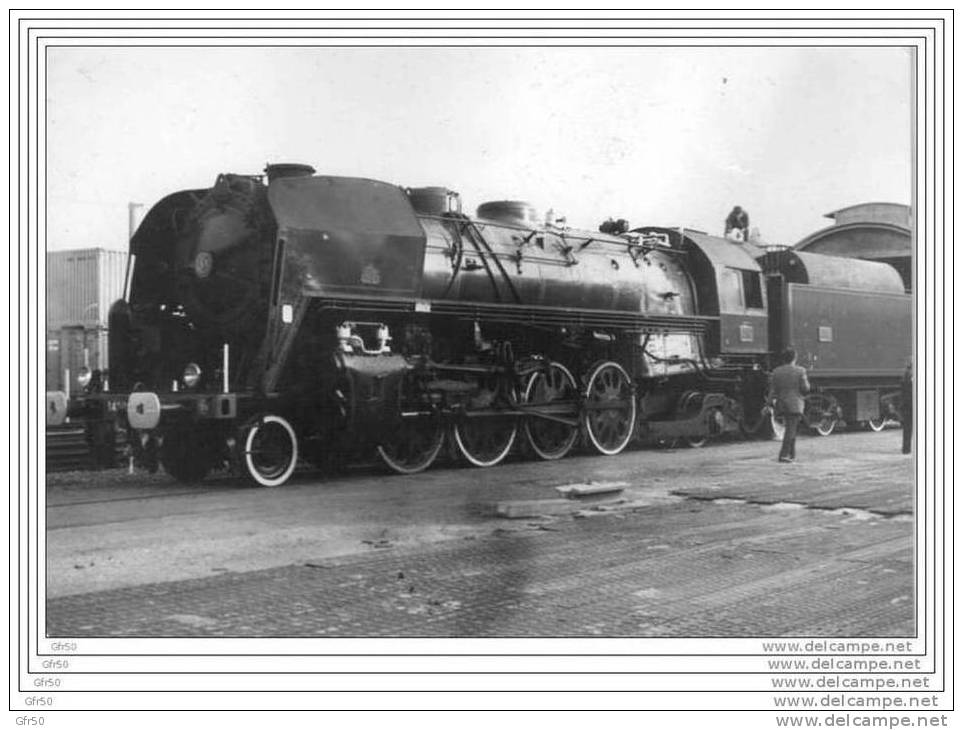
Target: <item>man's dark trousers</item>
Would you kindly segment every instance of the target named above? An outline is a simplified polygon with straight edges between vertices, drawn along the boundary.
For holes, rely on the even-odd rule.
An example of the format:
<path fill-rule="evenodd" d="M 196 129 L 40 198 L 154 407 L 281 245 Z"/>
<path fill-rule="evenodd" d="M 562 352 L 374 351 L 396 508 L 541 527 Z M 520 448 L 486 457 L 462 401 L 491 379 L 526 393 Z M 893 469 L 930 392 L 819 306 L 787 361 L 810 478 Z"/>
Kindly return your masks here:
<path fill-rule="evenodd" d="M 784 415 L 785 431 L 781 449 L 779 455 L 779 459 L 795 459 L 795 444 L 798 426 L 803 415 L 790 413 Z"/>
<path fill-rule="evenodd" d="M 910 408 L 907 414 L 902 415 L 902 454 L 912 454 L 913 422 L 912 411 Z"/>

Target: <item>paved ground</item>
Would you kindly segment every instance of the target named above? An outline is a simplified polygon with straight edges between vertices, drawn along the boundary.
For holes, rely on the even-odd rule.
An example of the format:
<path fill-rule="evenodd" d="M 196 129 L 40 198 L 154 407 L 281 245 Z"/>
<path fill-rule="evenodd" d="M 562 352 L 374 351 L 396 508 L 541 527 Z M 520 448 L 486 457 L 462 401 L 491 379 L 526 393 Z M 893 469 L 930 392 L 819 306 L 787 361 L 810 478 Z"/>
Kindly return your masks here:
<path fill-rule="evenodd" d="M 241 489 L 226 481 L 191 491 L 161 479 L 103 475 L 95 485 L 58 474 L 48 487 L 47 530 L 48 636 L 756 636 L 760 635 L 907 636 L 914 634 L 912 460 L 899 454 L 899 431 L 879 434 L 857 433 L 800 441 L 797 465 L 778 465 L 773 444 L 755 442 L 720 445 L 701 450 L 634 451 L 610 459 L 578 457 L 555 463 L 515 463 L 489 470 L 439 469 L 419 477 L 384 477 L 365 471 L 321 482 L 310 476 L 277 490 Z M 621 501 L 590 505 L 573 502 L 570 511 L 552 517 L 508 520 L 492 517 L 492 503 L 507 499 L 555 499 L 557 485 L 590 479 L 626 481 Z"/>

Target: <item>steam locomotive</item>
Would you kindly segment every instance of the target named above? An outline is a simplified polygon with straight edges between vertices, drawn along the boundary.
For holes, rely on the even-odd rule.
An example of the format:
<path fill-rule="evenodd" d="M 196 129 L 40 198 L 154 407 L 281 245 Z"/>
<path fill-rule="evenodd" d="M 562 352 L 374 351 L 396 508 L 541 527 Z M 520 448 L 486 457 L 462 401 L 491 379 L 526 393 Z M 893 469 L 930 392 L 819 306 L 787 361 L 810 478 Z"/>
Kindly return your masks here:
<path fill-rule="evenodd" d="M 460 196 L 444 187 L 408 189 L 375 180 L 317 175 L 308 165 L 276 164 L 260 175 L 219 174 L 212 188 L 177 192 L 155 204 L 131 239 L 128 293 L 109 312 L 109 375 L 85 373 L 85 393 L 69 400 L 61 393 L 48 394 L 48 424 L 81 414 L 92 428 L 109 422 L 127 430 L 136 460 L 151 469 L 158 462 L 180 482 L 197 482 L 213 469 L 233 467 L 258 486 L 278 486 L 290 478 L 300 458 L 321 465 L 373 450 L 389 469 L 409 475 L 427 468 L 449 447 L 471 465 L 492 467 L 517 449 L 542 459 L 561 459 L 579 444 L 605 455 L 616 455 L 634 441 L 683 441 L 694 447 L 727 433 L 767 431 L 780 425 L 766 408 L 767 376 L 775 352 L 794 343 L 817 391 L 807 399 L 806 424 L 826 435 L 843 421 L 879 427 L 894 410 L 894 396 L 910 348 L 911 302 L 896 271 L 886 264 L 764 248 L 683 228 L 602 226 L 607 232 L 576 230 L 540 217 L 520 200 L 484 203 L 473 217 L 462 212 Z"/>

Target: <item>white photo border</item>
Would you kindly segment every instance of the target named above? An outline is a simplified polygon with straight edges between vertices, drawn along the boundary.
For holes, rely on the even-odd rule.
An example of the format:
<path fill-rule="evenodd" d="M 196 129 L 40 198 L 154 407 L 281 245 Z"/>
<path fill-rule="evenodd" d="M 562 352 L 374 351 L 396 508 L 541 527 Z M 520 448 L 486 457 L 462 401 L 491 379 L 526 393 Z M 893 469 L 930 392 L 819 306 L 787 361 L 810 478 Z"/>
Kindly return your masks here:
<path fill-rule="evenodd" d="M 850 11 L 678 18 L 669 10 L 633 16 L 616 12 L 548 18 L 499 11 L 471 13 L 472 18 L 437 18 L 423 12 L 387 18 L 361 17 L 349 11 L 313 17 L 298 12 L 265 17 L 158 11 L 116 18 L 103 11 L 9 11 L 10 144 L 8 277 L 11 345 L 7 375 L 17 398 L 9 421 L 10 465 L 9 488 L 11 624 L 11 709 L 26 710 L 25 696 L 55 696 L 56 705 L 42 709 L 170 708 L 162 692 L 175 692 L 185 707 L 313 708 L 319 692 L 351 704 L 366 705 L 361 693 L 385 693 L 396 706 L 423 706 L 418 693 L 468 693 L 469 703 L 490 704 L 475 692 L 532 693 L 534 706 L 648 707 L 654 709 L 773 710 L 761 639 L 303 639 L 77 639 L 77 649 L 65 652 L 44 636 L 44 515 L 41 360 L 44 351 L 43 316 L 45 182 L 44 75 L 46 49 L 58 45 L 344 45 L 596 45 L 605 47 L 640 45 L 878 45 L 914 47 L 917 55 L 915 188 L 917 325 L 915 349 L 918 368 L 917 557 L 917 635 L 907 655 L 920 656 L 935 682 L 952 675 L 953 597 L 953 424 L 943 404 L 953 402 L 953 319 L 953 164 L 944 164 L 952 150 L 952 11 L 924 11 L 918 16 Z M 53 674 L 43 661 L 70 657 L 70 671 Z M 52 675 L 68 680 L 55 691 L 35 681 Z"/>

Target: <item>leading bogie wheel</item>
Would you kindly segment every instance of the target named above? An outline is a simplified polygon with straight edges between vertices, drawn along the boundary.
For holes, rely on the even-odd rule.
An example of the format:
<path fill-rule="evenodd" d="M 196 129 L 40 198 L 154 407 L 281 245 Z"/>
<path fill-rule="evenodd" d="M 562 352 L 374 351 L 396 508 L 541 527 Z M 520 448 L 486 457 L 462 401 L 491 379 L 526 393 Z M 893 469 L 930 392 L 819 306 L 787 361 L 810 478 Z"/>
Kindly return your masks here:
<path fill-rule="evenodd" d="M 244 476 L 255 485 L 269 487 L 280 486 L 288 480 L 296 468 L 298 457 L 298 442 L 294 429 L 286 419 L 276 414 L 266 414 L 258 417 L 247 423 L 242 429 L 238 442 L 240 467 Z"/>
<path fill-rule="evenodd" d="M 164 436 L 160 451 L 160 460 L 166 472 L 180 482 L 186 484 L 193 484 L 201 481 L 210 471 L 209 449 L 205 444 L 201 434 L 190 428 L 184 429 L 170 429 Z"/>
<path fill-rule="evenodd" d="M 636 417 L 636 400 L 631 380 L 624 368 L 616 362 L 608 361 L 595 366 L 588 379 L 585 396 L 583 424 L 590 442 L 598 452 L 607 455 L 618 454 L 627 446 L 633 436 Z"/>
<path fill-rule="evenodd" d="M 552 362 L 544 369 L 533 373 L 528 381 L 523 397 L 523 403 L 544 406 L 571 404 L 571 413 L 555 413 L 559 416 L 571 416 L 572 420 L 577 421 L 578 388 L 575 379 L 565 366 Z M 524 423 L 526 439 L 533 450 L 541 459 L 552 460 L 563 458 L 570 451 L 577 441 L 579 432 L 578 426 L 537 416 L 529 416 Z"/>
<path fill-rule="evenodd" d="M 380 458 L 391 470 L 403 474 L 414 474 L 427 469 L 436 459 L 444 444 L 445 430 L 437 419 L 421 418 L 416 420 L 407 421 L 400 424 L 397 434 L 379 444 L 376 450 Z"/>

